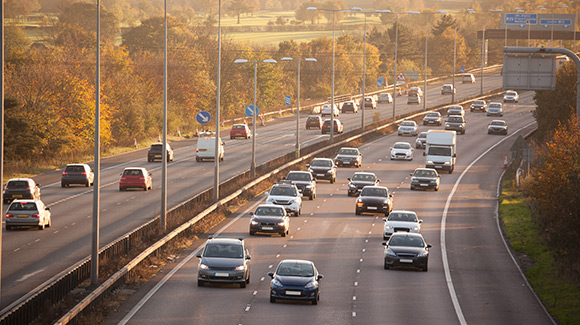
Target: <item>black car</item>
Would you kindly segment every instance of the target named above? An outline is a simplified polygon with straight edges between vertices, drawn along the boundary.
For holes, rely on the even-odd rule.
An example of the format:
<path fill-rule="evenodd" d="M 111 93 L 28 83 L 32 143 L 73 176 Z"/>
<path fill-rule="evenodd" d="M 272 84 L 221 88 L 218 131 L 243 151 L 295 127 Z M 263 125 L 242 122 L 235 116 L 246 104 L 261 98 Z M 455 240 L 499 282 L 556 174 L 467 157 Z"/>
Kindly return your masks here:
<path fill-rule="evenodd" d="M 498 134 L 507 135 L 508 133 L 508 127 L 507 123 L 503 120 L 494 120 L 489 123 L 488 128 L 488 134 Z"/>
<path fill-rule="evenodd" d="M 19 178 L 17 179 L 10 179 L 7 183 L 4 188 L 3 197 L 4 203 L 8 203 L 16 199 L 40 199 L 40 184 L 37 184 L 33 179 L 27 178 Z"/>
<path fill-rule="evenodd" d="M 362 166 L 362 155 L 358 149 L 358 148 L 345 148 L 340 149 L 337 154 L 337 155 L 334 159 L 336 166 L 353 166 L 358 168 Z"/>
<path fill-rule="evenodd" d="M 348 102 L 344 102 L 341 109 L 342 113 L 345 113 L 349 111 L 353 113 L 357 113 L 358 112 L 358 108 L 357 104 L 353 101 L 346 101 Z"/>
<path fill-rule="evenodd" d="M 92 186 L 94 181 L 94 174 L 91 168 L 86 164 L 68 164 L 62 174 L 61 179 L 61 187 L 66 187 L 72 184 L 78 184 L 83 185 L 87 187 Z"/>
<path fill-rule="evenodd" d="M 198 253 L 197 256 L 200 260 L 198 267 L 198 275 L 197 286 L 204 286 L 206 282 L 211 283 L 238 283 L 242 289 L 250 282 L 250 255 L 245 245 L 243 238 L 236 239 L 232 238 L 212 238 L 210 237 L 207 242 L 202 253 Z"/>
<path fill-rule="evenodd" d="M 355 214 L 360 216 L 363 212 L 378 213 L 384 213 L 387 217 L 392 210 L 393 203 L 392 200 L 393 196 L 389 192 L 387 187 L 375 186 L 367 186 L 362 189 L 360 196 L 357 198 L 356 203 Z"/>
<path fill-rule="evenodd" d="M 388 269 L 399 266 L 404 267 L 416 267 L 425 272 L 428 270 L 428 261 L 429 249 L 433 245 L 426 244 L 421 234 L 417 233 L 399 232 L 393 233 L 388 242 L 382 242 L 385 247 L 384 252 L 384 269 Z"/>
<path fill-rule="evenodd" d="M 441 114 L 438 112 L 430 112 L 426 114 L 423 119 L 423 125 L 435 125 L 440 126 L 442 125 L 442 121 Z"/>
<path fill-rule="evenodd" d="M 474 100 L 471 105 L 470 107 L 470 111 L 473 112 L 477 111 L 482 112 L 486 112 L 487 110 L 487 105 L 486 101 L 482 100 Z"/>
<path fill-rule="evenodd" d="M 275 303 L 277 299 L 291 300 L 310 301 L 314 306 L 318 303 L 320 294 L 319 281 L 323 278 L 323 274 L 319 274 L 313 262 L 304 260 L 282 260 L 279 264 L 275 272 L 269 272 L 268 274 L 272 279 L 270 285 L 270 302 Z"/>
<path fill-rule="evenodd" d="M 311 163 L 306 165 L 309 169 L 309 171 L 313 176 L 316 180 L 323 179 L 328 180 L 333 184 L 336 180 L 336 166 L 332 160 L 328 158 L 315 158 Z"/>
<path fill-rule="evenodd" d="M 285 182 L 295 185 L 303 196 L 308 196 L 311 201 L 316 197 L 316 182 L 313 176 L 310 172 L 306 171 L 290 171 L 288 175 L 282 178 Z"/>
<path fill-rule="evenodd" d="M 374 173 L 366 172 L 356 172 L 352 177 L 346 179 L 349 181 L 347 193 L 348 196 L 354 196 L 361 192 L 365 186 L 375 186 L 379 185 L 380 180 L 376 176 Z"/>
<path fill-rule="evenodd" d="M 289 218 L 284 207 L 278 205 L 268 204 L 264 204 L 257 207 L 256 211 L 250 213 L 251 216 L 249 234 L 254 235 L 257 233 L 277 233 L 284 237 L 289 234 Z"/>
<path fill-rule="evenodd" d="M 418 149 L 425 149 L 426 145 L 427 132 L 421 132 L 417 138 L 416 139 L 415 144 L 415 148 Z"/>
<path fill-rule="evenodd" d="M 157 160 L 162 161 L 162 157 L 163 145 L 162 143 L 155 143 L 151 145 L 147 156 L 148 162 L 152 162 Z M 167 153 L 167 161 L 174 161 L 174 153 L 169 144 L 166 145 Z"/>
<path fill-rule="evenodd" d="M 410 174 L 411 178 L 410 188 L 411 190 L 420 189 L 433 189 L 438 192 L 440 184 L 440 177 L 438 173 L 435 169 L 429 168 L 417 168 L 414 172 Z"/>
<path fill-rule="evenodd" d="M 453 130 L 461 134 L 465 134 L 466 124 L 464 117 L 459 115 L 451 115 L 446 121 L 445 130 Z"/>

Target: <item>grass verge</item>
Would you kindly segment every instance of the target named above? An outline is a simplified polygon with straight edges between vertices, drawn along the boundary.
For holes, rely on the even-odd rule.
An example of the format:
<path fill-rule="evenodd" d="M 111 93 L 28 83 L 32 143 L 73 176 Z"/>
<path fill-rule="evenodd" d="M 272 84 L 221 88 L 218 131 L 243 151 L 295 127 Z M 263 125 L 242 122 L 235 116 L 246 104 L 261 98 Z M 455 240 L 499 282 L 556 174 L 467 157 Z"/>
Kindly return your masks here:
<path fill-rule="evenodd" d="M 578 283 L 574 283 L 564 276 L 562 271 L 558 269 L 556 259 L 558 253 L 548 246 L 544 238 L 544 231 L 534 222 L 531 211 L 527 204 L 527 198 L 514 186 L 515 174 L 515 169 L 512 165 L 504 178 L 502 186 L 502 192 L 500 197 L 499 216 L 503 224 L 508 241 L 514 251 L 522 269 L 532 287 L 550 314 L 556 319 L 559 324 L 580 324 L 580 287 Z"/>

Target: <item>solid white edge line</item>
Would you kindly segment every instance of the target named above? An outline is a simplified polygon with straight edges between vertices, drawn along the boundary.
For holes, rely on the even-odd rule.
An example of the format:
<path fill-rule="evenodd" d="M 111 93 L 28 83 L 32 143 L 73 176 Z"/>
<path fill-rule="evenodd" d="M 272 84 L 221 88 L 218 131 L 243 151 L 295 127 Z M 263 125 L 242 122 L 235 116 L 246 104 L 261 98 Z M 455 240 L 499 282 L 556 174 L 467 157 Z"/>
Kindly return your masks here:
<path fill-rule="evenodd" d="M 499 199 L 501 195 L 501 184 L 506 170 L 504 170 L 500 176 L 498 180 L 497 187 L 497 194 L 495 214 L 497 228 L 501 238 L 507 251 L 527 286 L 530 291 L 536 299 L 539 304 L 542 308 L 545 313 L 552 322 L 552 324 L 556 325 L 557 324 L 544 305 L 529 282 L 512 252 L 512 250 L 508 244 L 504 235 L 502 232 L 499 217 Z"/>
<path fill-rule="evenodd" d="M 196 249 L 183 260 L 174 268 L 158 283 L 136 304 L 131 310 L 118 324 L 123 325 L 127 323 L 147 302 L 179 269 L 196 255 L 200 250 L 201 246 Z M 214 234 L 214 237 L 217 236 L 239 219 L 257 206 L 261 203 L 262 199 L 261 199 L 241 213 L 225 225 Z"/>
<path fill-rule="evenodd" d="M 458 178 L 453 187 L 448 197 L 443 211 L 441 223 L 441 233 L 440 237 L 442 258 L 446 282 L 456 314 L 461 325 L 467 325 L 467 323 L 461 309 L 457 295 L 455 291 L 450 272 L 447 256 L 447 252 L 445 238 L 446 240 L 445 232 L 447 215 L 451 201 L 457 189 L 459 184 L 464 176 L 470 169 L 470 168 L 489 152 L 522 130 L 536 123 L 535 121 L 520 128 L 508 136 L 505 137 L 489 148 L 481 154 L 468 165 Z"/>

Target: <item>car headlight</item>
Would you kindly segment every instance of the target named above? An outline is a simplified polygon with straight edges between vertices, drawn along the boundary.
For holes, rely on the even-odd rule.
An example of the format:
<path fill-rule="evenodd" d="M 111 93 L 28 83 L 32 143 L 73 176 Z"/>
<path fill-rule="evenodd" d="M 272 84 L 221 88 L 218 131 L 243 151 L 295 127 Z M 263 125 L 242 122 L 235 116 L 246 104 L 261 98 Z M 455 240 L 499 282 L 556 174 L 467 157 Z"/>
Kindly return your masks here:
<path fill-rule="evenodd" d="M 419 227 L 417 226 L 415 226 L 411 228 L 412 230 L 417 231 L 419 230 Z"/>
<path fill-rule="evenodd" d="M 237 271 L 241 271 L 245 270 L 245 265 L 240 265 L 236 267 L 235 270 Z"/>
<path fill-rule="evenodd" d="M 430 180 L 431 183 L 437 183 L 437 180 L 435 179 Z"/>
<path fill-rule="evenodd" d="M 444 164 L 444 165 L 448 165 L 451 163 L 449 161 L 445 161 Z"/>
<path fill-rule="evenodd" d="M 305 286 L 306 289 L 313 289 L 317 287 L 318 285 L 317 281 L 312 281 L 308 283 Z"/>
<path fill-rule="evenodd" d="M 327 171 L 328 174 L 332 174 L 335 172 L 333 171 L 335 170 L 331 169 Z"/>
<path fill-rule="evenodd" d="M 446 127 L 450 127 L 450 124 L 446 124 Z"/>
<path fill-rule="evenodd" d="M 389 247 L 386 251 L 386 255 L 390 257 L 397 257 L 397 256 Z"/>
<path fill-rule="evenodd" d="M 201 265 L 200 263 L 199 269 L 204 270 L 206 270 L 210 268 L 206 265 L 202 263 Z"/>
<path fill-rule="evenodd" d="M 394 228 L 393 227 L 392 225 L 386 225 L 385 228 L 386 230 L 390 230 Z"/>
<path fill-rule="evenodd" d="M 418 182 L 418 179 L 414 177 L 412 177 L 411 180 L 411 182 Z"/>
<path fill-rule="evenodd" d="M 314 187 L 310 184 L 309 184 L 305 186 L 306 188 L 311 189 Z"/>
<path fill-rule="evenodd" d="M 277 279 L 273 279 L 271 282 L 271 286 L 274 287 L 282 288 L 281 287 L 283 286 L 281 282 Z"/>
<path fill-rule="evenodd" d="M 424 257 L 428 255 L 428 252 L 427 251 L 423 251 L 419 253 L 418 252 L 417 257 Z"/>
<path fill-rule="evenodd" d="M 278 222 L 277 225 L 280 226 L 285 226 L 286 222 L 284 221 L 280 222 Z"/>
<path fill-rule="evenodd" d="M 310 168 L 309 167 L 308 172 L 313 173 L 315 172 Z"/>
<path fill-rule="evenodd" d="M 272 200 L 273 201 L 271 198 L 267 198 L 266 203 L 268 204 L 272 204 Z"/>
<path fill-rule="evenodd" d="M 350 183 L 348 185 L 349 188 L 356 188 L 356 186 L 354 184 Z"/>
<path fill-rule="evenodd" d="M 250 223 L 251 223 L 251 225 L 255 226 L 259 224 L 260 223 L 252 219 Z"/>
<path fill-rule="evenodd" d="M 426 164 L 431 165 L 435 164 L 432 162 L 434 161 L 427 161 Z"/>

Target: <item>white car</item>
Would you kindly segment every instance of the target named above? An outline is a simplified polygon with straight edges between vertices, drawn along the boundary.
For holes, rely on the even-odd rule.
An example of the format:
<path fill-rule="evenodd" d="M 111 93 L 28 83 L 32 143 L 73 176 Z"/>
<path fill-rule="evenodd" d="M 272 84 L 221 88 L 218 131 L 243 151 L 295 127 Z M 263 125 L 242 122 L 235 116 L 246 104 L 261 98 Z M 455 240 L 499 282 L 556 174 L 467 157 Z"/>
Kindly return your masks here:
<path fill-rule="evenodd" d="M 416 122 L 414 121 L 402 121 L 398 128 L 398 134 L 399 136 L 404 135 L 408 135 L 417 136 L 418 134 L 418 126 Z"/>
<path fill-rule="evenodd" d="M 292 213 L 296 216 L 299 216 L 301 212 L 302 202 L 302 195 L 296 186 L 292 184 L 274 184 L 270 190 L 271 191 L 264 193 L 267 195 L 266 204 L 271 204 L 283 206 L 288 213 Z"/>
<path fill-rule="evenodd" d="M 462 106 L 460 105 L 452 105 L 448 108 L 447 113 L 448 116 L 453 115 L 457 115 L 464 116 L 465 114 L 465 112 Z"/>
<path fill-rule="evenodd" d="M 40 199 L 20 199 L 12 202 L 7 210 L 5 217 L 6 231 L 11 230 L 15 227 L 36 227 L 40 230 L 44 230 L 45 227 L 51 227 L 51 215 L 50 208 L 46 207 Z"/>
<path fill-rule="evenodd" d="M 421 229 L 421 224 L 423 220 L 418 218 L 416 213 L 414 211 L 400 210 L 393 210 L 388 217 L 383 218 L 384 226 L 383 239 L 388 240 L 394 232 L 401 232 L 420 233 Z"/>
<path fill-rule="evenodd" d="M 411 145 L 407 142 L 396 142 L 392 148 L 391 146 L 390 159 L 391 160 L 409 160 L 409 161 L 413 160 L 413 151 L 414 151 Z"/>
<path fill-rule="evenodd" d="M 490 102 L 487 109 L 487 116 L 503 116 L 503 104 L 498 102 Z"/>
<path fill-rule="evenodd" d="M 332 110 L 331 108 L 332 104 L 324 104 L 322 107 L 321 112 L 321 116 L 330 116 L 332 113 L 333 112 L 335 117 L 338 117 L 340 113 L 340 112 L 336 104 L 334 106 Z"/>
<path fill-rule="evenodd" d="M 392 103 L 393 99 L 391 94 L 389 93 L 380 93 L 378 96 L 378 103 Z"/>
<path fill-rule="evenodd" d="M 518 103 L 519 101 L 519 94 L 515 91 L 506 91 L 503 97 L 503 102 L 511 102 Z"/>

